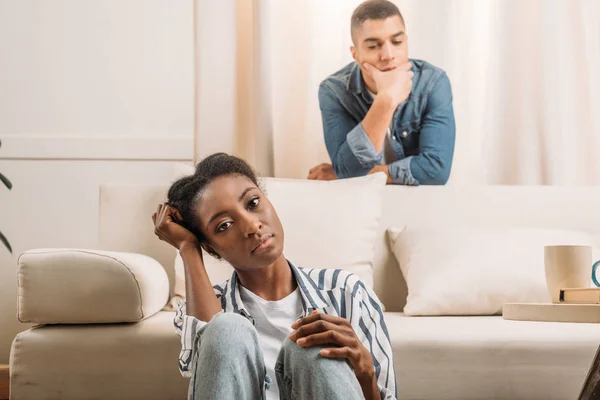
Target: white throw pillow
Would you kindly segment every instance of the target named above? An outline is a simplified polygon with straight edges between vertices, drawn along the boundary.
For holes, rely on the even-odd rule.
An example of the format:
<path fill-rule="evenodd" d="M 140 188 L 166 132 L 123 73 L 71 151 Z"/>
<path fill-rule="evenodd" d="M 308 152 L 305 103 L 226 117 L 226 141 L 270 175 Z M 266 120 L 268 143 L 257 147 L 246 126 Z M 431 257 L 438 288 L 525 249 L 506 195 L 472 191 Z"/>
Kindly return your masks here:
<path fill-rule="evenodd" d="M 382 207 L 382 198 L 386 177 L 383 172 L 363 177 L 330 181 L 297 180 L 274 178 L 261 178 L 260 182 L 264 188 L 282 223 L 285 232 L 284 253 L 286 257 L 297 265 L 312 268 L 339 268 L 356 273 L 368 286 L 372 288 L 372 261 L 374 254 L 374 248 Z M 218 261 L 204 252 L 204 259 L 207 272 L 213 284 L 219 283 L 230 278 L 233 269 L 226 261 Z M 176 279 L 174 291 L 176 296 L 185 297 L 185 284 L 183 262 L 178 254 L 175 261 L 175 273 Z M 183 171 L 179 167 L 178 176 Z"/>
<path fill-rule="evenodd" d="M 400 266 L 408 287 L 408 295 L 404 313 L 408 315 L 490 315 L 501 314 L 503 303 L 520 302 L 542 303 L 551 301 L 546 286 L 544 262 L 544 245 L 594 245 L 594 239 L 586 233 L 574 231 L 528 228 L 474 228 L 458 227 L 426 228 L 407 227 L 387 229 L 392 250 Z"/>

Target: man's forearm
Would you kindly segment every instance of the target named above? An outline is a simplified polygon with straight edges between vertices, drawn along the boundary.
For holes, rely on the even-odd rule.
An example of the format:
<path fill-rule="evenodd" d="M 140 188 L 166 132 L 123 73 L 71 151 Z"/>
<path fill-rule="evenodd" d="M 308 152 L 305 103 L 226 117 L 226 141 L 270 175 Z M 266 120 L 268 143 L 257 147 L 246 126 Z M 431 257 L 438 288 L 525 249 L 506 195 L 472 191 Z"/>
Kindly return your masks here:
<path fill-rule="evenodd" d="M 444 185 L 448 180 L 450 172 L 451 161 L 439 154 L 423 153 L 418 155 L 405 158 L 391 163 L 388 167 L 389 174 L 394 184 L 405 185 Z"/>
<path fill-rule="evenodd" d="M 201 250 L 191 243 L 190 245 L 184 245 L 179 251 L 184 264 L 186 293 L 186 314 L 195 317 L 204 322 L 209 322 L 213 316 L 222 311 L 220 303 L 215 294 L 203 263 L 201 256 Z"/>
<path fill-rule="evenodd" d="M 376 96 L 372 105 L 362 122 L 363 128 L 374 147 L 377 153 L 381 153 L 383 149 L 386 134 L 394 114 L 396 108 L 390 98 L 382 94 Z"/>

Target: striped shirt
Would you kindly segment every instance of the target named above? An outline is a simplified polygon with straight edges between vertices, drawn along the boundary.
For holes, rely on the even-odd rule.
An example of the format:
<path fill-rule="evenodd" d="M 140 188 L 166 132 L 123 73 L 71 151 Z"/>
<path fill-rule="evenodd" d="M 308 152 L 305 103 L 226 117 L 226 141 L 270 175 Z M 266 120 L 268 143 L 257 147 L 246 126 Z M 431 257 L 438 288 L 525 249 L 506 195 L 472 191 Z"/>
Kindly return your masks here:
<path fill-rule="evenodd" d="M 313 310 L 347 319 L 364 347 L 369 350 L 372 356 L 379 389 L 383 400 L 394 400 L 397 396 L 397 390 L 393 362 L 392 349 L 387 328 L 385 323 L 381 304 L 373 291 L 369 288 L 355 275 L 347 271 L 328 269 L 310 269 L 297 267 L 290 262 L 289 264 L 300 290 L 303 311 L 299 318 L 309 315 Z M 177 333 L 181 336 L 182 349 L 179 358 L 179 369 L 183 376 L 190 377 L 192 372 L 197 332 L 208 323 L 186 314 L 186 301 L 180 301 L 174 320 Z M 231 278 L 225 282 L 213 287 L 215 294 L 220 301 L 223 312 L 234 312 L 246 317 L 254 324 L 254 320 L 244 307 L 239 290 L 239 281 L 235 270 Z"/>

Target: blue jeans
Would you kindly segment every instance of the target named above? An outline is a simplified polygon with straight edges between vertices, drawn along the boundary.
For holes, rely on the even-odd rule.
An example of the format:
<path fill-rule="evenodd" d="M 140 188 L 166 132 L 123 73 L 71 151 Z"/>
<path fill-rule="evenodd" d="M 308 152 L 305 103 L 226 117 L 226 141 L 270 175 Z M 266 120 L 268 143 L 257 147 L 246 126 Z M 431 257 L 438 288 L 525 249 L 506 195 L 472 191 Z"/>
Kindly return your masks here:
<path fill-rule="evenodd" d="M 216 400 L 224 399 L 249 400 L 264 400 L 266 375 L 263 357 L 259 344 L 257 332 L 251 322 L 244 317 L 233 313 L 223 313 L 214 317 L 212 321 L 200 330 L 194 365 L 189 388 L 188 399 L 193 400 L 205 399 Z M 280 392 L 280 399 L 285 400 L 325 399 L 364 400 L 362 391 L 352 369 L 345 360 L 329 359 L 323 357 L 318 353 L 322 347 L 302 348 L 287 338 L 279 354 L 275 369 Z"/>

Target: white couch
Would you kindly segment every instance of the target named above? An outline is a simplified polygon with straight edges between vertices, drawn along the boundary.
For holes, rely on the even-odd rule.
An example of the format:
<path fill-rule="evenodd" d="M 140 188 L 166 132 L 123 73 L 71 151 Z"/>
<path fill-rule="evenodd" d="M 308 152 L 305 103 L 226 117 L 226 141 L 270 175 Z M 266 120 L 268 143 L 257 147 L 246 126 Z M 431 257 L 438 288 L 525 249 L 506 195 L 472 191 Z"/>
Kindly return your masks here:
<path fill-rule="evenodd" d="M 407 317 L 402 312 L 407 294 L 407 287 L 385 234 L 387 227 L 411 224 L 434 227 L 441 224 L 504 227 L 538 227 L 576 229 L 596 234 L 600 233 L 600 188 L 552 187 L 389 187 L 384 188 L 382 212 L 375 250 L 373 278 L 374 288 L 387 310 L 385 315 L 392 342 L 400 399 L 526 399 L 563 400 L 577 397 L 600 340 L 600 325 L 509 321 L 499 316 L 473 316 Z M 186 397 L 188 381 L 180 376 L 176 364 L 180 344 L 172 323 L 173 311 L 157 311 L 156 305 L 144 308 L 144 296 L 155 294 L 165 301 L 167 295 L 160 283 L 169 280 L 172 288 L 174 280 L 173 263 L 175 252 L 153 236 L 150 217 L 157 204 L 164 200 L 166 187 L 138 186 L 103 186 L 101 192 L 100 239 L 105 250 L 146 254 L 165 266 L 166 276 L 156 271 L 155 267 L 129 269 L 141 295 L 133 309 L 122 312 L 128 323 L 87 325 L 83 319 L 79 324 L 43 325 L 17 335 L 11 353 L 11 395 L 13 400 L 86 399 L 182 399 Z M 28 321 L 43 322 L 46 311 L 35 313 L 30 306 Z M 19 286 L 20 302 L 26 302 L 30 288 Z M 95 293 L 102 298 L 111 297 L 109 293 Z M 88 282 L 88 290 L 94 289 L 94 282 Z M 125 283 L 119 293 L 129 290 Z M 20 304 L 20 313 L 25 313 L 24 305 Z M 115 266 L 109 262 L 105 267 L 109 269 Z M 102 312 L 111 313 L 107 305 Z M 36 281 L 43 286 L 43 277 Z"/>

